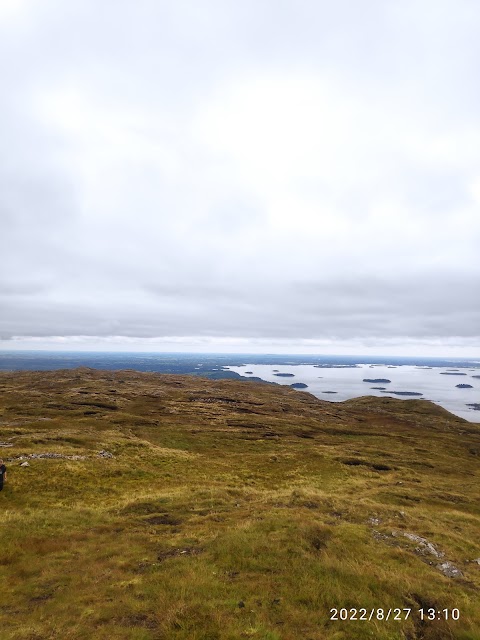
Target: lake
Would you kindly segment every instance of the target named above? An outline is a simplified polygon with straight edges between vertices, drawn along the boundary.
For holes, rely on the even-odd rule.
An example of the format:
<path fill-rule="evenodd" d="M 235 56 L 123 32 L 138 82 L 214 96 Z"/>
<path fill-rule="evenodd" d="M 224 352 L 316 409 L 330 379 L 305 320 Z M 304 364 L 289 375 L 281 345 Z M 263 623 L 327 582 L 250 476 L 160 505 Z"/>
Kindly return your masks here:
<path fill-rule="evenodd" d="M 480 411 L 476 411 L 466 404 L 480 403 L 480 378 L 471 377 L 480 374 L 480 369 L 472 366 L 451 371 L 445 367 L 436 367 L 428 368 L 411 365 L 400 365 L 358 364 L 354 366 L 316 366 L 308 364 L 290 365 L 273 365 L 246 363 L 246 366 L 229 366 L 228 369 L 236 372 L 243 376 L 257 376 L 267 381 L 282 384 L 304 383 L 308 385 L 305 390 L 322 399 L 335 402 L 361 396 L 371 395 L 380 397 L 386 396 L 406 399 L 410 396 L 399 396 L 391 392 L 417 392 L 423 395 L 412 397 L 430 400 L 459 416 L 473 422 L 480 422 Z M 391 383 L 364 383 L 362 379 L 389 379 Z M 275 375 L 275 369 L 280 373 L 292 373 L 295 377 L 282 377 Z M 456 384 L 469 384 L 473 388 L 457 388 Z M 371 387 L 386 387 L 386 392 Z M 252 374 L 245 373 L 250 370 Z"/>

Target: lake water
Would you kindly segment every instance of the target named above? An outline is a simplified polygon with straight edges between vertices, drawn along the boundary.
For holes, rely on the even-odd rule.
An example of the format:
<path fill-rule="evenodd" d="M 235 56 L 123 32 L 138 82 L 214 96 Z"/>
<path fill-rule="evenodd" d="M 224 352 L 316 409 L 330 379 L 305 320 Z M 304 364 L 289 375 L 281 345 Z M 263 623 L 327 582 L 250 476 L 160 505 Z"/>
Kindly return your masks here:
<path fill-rule="evenodd" d="M 456 371 L 450 371 L 444 367 L 427 368 L 410 365 L 384 365 L 358 364 L 354 367 L 317 367 L 307 364 L 291 365 L 287 366 L 246 363 L 246 366 L 231 366 L 227 368 L 245 377 L 256 376 L 270 382 L 289 385 L 296 383 L 304 383 L 308 385 L 305 390 L 322 399 L 335 402 L 361 396 L 371 395 L 381 397 L 385 395 L 408 400 L 408 396 L 399 396 L 392 393 L 393 391 L 422 393 L 412 397 L 430 400 L 459 416 L 473 422 L 480 422 L 480 412 L 468 407 L 467 403 L 480 403 L 480 378 L 471 377 L 480 374 L 480 368 L 461 368 Z M 366 383 L 362 379 L 381 379 L 391 379 L 391 383 Z M 292 373 L 295 377 L 280 377 L 275 375 L 275 371 L 282 373 Z M 456 384 L 470 384 L 472 388 L 457 388 Z M 371 388 L 376 386 L 386 388 L 385 392 Z M 325 393 L 331 391 L 336 393 Z"/>

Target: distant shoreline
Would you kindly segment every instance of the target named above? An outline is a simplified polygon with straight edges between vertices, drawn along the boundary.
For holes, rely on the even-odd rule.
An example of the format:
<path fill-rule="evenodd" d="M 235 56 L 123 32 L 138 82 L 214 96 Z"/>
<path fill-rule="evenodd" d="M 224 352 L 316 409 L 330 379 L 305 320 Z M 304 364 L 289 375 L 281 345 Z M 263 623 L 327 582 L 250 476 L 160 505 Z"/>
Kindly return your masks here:
<path fill-rule="evenodd" d="M 388 389 L 370 388 L 367 393 L 379 397 L 396 397 L 405 400 L 416 398 L 426 399 L 471 422 L 479 421 L 478 411 L 471 404 L 476 400 L 475 391 L 480 389 L 480 377 L 480 361 L 472 359 L 392 357 L 325 356 L 270 354 L 217 354 L 129 352 L 59 352 L 29 351 L 0 351 L 0 371 L 22 371 L 70 369 L 81 367 L 103 370 L 132 370 L 165 374 L 183 374 L 203 377 L 215 380 L 229 379 L 268 384 L 291 384 L 294 377 L 298 393 L 307 392 L 319 398 L 325 399 L 328 393 L 332 402 L 340 402 L 344 400 L 366 396 L 365 380 L 389 380 Z M 472 384 L 469 397 L 464 389 L 452 390 L 459 379 Z"/>

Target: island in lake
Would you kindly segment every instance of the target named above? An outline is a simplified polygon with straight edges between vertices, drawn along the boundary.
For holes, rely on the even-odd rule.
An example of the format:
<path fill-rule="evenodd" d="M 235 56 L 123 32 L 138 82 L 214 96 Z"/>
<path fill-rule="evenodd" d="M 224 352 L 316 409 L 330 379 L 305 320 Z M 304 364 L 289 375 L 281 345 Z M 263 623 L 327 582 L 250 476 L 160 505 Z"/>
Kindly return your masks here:
<path fill-rule="evenodd" d="M 376 379 L 363 379 L 363 382 L 374 383 L 391 383 L 391 380 L 382 378 L 378 378 Z"/>
<path fill-rule="evenodd" d="M 468 374 L 461 372 L 450 372 L 446 371 L 448 372 L 440 372 L 440 375 L 444 375 L 461 376 L 465 376 Z"/>
<path fill-rule="evenodd" d="M 282 377 L 294 377 L 294 374 L 290 373 L 274 373 L 275 376 Z"/>
<path fill-rule="evenodd" d="M 308 385 L 304 383 L 298 382 L 299 383 L 294 383 L 290 385 L 290 387 L 298 389 L 301 389 L 308 388 Z"/>
<path fill-rule="evenodd" d="M 385 393 L 387 393 L 402 396 L 421 396 L 424 394 L 419 392 L 405 391 L 385 391 Z"/>
<path fill-rule="evenodd" d="M 457 383 L 456 388 L 473 388 L 473 386 L 469 384 L 465 384 L 461 383 L 463 384 L 458 384 Z"/>
<path fill-rule="evenodd" d="M 360 365 L 356 364 L 316 364 L 312 366 L 315 368 L 330 368 L 341 369 L 356 368 L 360 368 Z"/>

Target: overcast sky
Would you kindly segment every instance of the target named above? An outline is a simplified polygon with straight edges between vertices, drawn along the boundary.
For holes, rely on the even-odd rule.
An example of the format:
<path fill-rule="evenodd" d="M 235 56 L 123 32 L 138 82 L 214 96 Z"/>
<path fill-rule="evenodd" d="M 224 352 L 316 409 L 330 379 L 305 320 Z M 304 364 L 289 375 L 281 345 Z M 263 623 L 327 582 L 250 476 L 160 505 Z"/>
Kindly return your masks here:
<path fill-rule="evenodd" d="M 363 353 L 480 356 L 480 3 L 476 0 L 159 0 L 0 0 L 0 349 L 43 348 Z"/>

